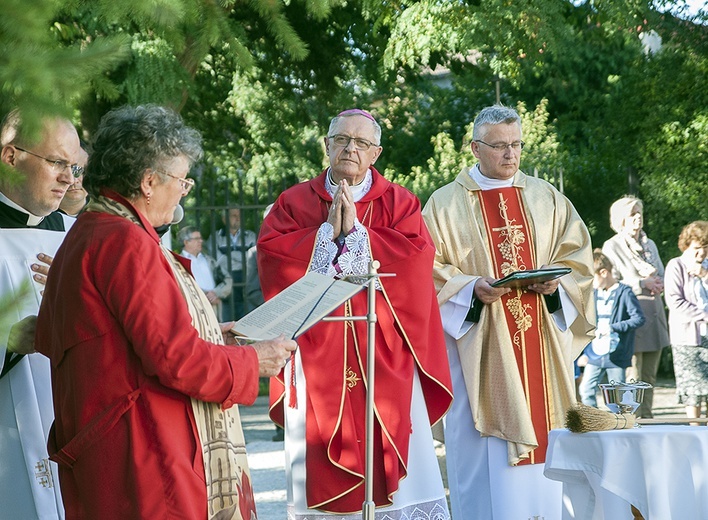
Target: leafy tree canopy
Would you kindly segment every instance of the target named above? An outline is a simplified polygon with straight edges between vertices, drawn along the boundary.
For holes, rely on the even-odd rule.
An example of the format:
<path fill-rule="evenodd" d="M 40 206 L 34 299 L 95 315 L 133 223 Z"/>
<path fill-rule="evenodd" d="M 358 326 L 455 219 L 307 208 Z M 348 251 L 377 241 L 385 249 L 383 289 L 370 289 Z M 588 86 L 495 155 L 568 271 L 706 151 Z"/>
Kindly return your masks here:
<path fill-rule="evenodd" d="M 668 8 L 683 5 L 684 1 L 644 0 L 451 0 L 211 0 L 33 1 L 7 0 L 0 24 L 0 89 L 0 109 L 19 106 L 30 122 L 46 112 L 71 116 L 88 139 L 106 110 L 125 103 L 156 102 L 174 107 L 204 135 L 206 158 L 199 171 L 200 187 L 187 204 L 209 200 L 211 205 L 254 202 L 268 189 L 270 198 L 286 185 L 311 176 L 324 166 L 322 139 L 331 115 L 351 106 L 371 109 L 382 123 L 384 153 L 377 164 L 388 176 L 412 188 L 423 199 L 473 160 L 468 151 L 470 124 L 479 109 L 498 100 L 522 111 L 526 144 L 523 167 L 561 185 L 588 224 L 597 244 L 609 236 L 607 210 L 614 199 L 630 191 L 645 199 L 647 231 L 660 242 L 663 256 L 673 255 L 674 238 L 687 219 L 706 218 L 706 129 L 708 38 L 705 13 L 690 19 L 665 14 Z M 662 44 L 650 52 L 646 43 L 657 36 Z"/>

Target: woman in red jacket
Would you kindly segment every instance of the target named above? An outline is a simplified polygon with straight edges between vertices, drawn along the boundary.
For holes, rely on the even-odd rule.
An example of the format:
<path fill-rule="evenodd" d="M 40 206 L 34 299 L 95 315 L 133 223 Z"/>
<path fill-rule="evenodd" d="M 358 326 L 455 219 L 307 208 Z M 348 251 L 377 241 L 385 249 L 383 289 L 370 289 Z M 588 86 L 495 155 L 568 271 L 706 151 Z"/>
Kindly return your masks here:
<path fill-rule="evenodd" d="M 67 236 L 52 265 L 38 319 L 36 345 L 51 360 L 55 422 L 49 438 L 50 455 L 60 466 L 60 481 L 67 519 L 155 519 L 256 518 L 242 432 L 236 403 L 252 404 L 258 394 L 258 377 L 278 374 L 296 343 L 279 339 L 247 346 L 224 345 L 222 330 L 205 296 L 189 272 L 189 262 L 162 247 L 154 228 L 171 223 L 177 205 L 195 183 L 186 176 L 201 154 L 200 136 L 173 112 L 161 107 L 151 105 L 118 109 L 104 116 L 96 133 L 84 183 L 92 199 Z"/>

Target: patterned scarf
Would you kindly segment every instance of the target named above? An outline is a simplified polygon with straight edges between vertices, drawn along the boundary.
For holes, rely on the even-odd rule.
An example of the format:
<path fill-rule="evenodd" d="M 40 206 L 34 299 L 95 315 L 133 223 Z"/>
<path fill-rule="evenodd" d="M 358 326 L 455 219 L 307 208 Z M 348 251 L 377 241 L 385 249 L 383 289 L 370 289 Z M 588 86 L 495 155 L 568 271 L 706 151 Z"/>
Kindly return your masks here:
<path fill-rule="evenodd" d="M 208 502 L 208 519 L 213 520 L 257 520 L 256 510 L 238 405 L 222 411 L 220 404 L 204 402 L 192 399 L 192 406 L 203 452 Z M 205 294 L 198 286 L 195 280 L 175 258 L 169 250 L 160 244 L 161 249 L 171 268 L 187 304 L 192 320 L 192 324 L 198 332 L 200 338 L 215 344 L 223 344 L 223 338 L 218 321 Z M 101 212 L 122 217 L 142 227 L 142 224 L 127 207 L 117 201 L 101 196 L 89 203 L 85 211 Z"/>
<path fill-rule="evenodd" d="M 624 239 L 630 254 L 630 259 L 638 274 L 643 277 L 654 276 L 658 271 L 658 264 L 657 259 L 652 254 L 648 247 L 648 239 L 644 231 L 640 231 L 638 240 L 628 233 L 621 233 Z"/>

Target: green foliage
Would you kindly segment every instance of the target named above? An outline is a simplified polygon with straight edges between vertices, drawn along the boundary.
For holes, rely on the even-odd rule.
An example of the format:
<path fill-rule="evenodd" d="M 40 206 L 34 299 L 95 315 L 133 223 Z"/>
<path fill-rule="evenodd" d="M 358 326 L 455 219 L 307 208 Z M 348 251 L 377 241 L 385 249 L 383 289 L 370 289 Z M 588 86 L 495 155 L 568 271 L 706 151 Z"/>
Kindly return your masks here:
<path fill-rule="evenodd" d="M 114 66 L 126 56 L 126 36 L 120 35 L 96 38 L 89 46 L 61 46 L 59 40 L 63 27 L 55 22 L 61 11 L 61 3 L 48 0 L 38 0 L 30 3 L 18 0 L 7 0 L 3 5 L 3 15 L 0 19 L 0 38 L 3 48 L 0 54 L 0 108 L 4 113 L 13 107 L 19 107 L 30 125 L 35 127 L 40 114 L 58 114 L 69 117 L 78 100 L 90 90 L 91 78 L 100 75 Z"/>
<path fill-rule="evenodd" d="M 375 112 L 383 127 L 382 144 L 384 150 L 376 165 L 381 171 L 389 171 L 391 176 L 402 180 L 417 166 L 427 171 L 429 159 L 436 154 L 434 136 L 445 132 L 460 150 L 468 146 L 469 139 L 466 135 L 470 123 L 480 108 L 494 102 L 488 81 L 476 68 L 467 69 L 461 64 L 464 74 L 430 71 L 424 75 L 408 74 L 385 90 L 381 90 Z"/>
<path fill-rule="evenodd" d="M 252 0 L 248 2 L 192 0 L 134 0 L 85 2 L 74 0 L 63 4 L 48 0 L 27 3 L 16 0 L 8 0 L 4 6 L 4 15 L 0 21 L 0 36 L 6 51 L 0 57 L 0 84 L 3 88 L 3 109 L 18 105 L 27 111 L 29 119 L 46 112 L 69 115 L 71 107 L 82 106 L 83 125 L 89 133 L 105 111 L 115 105 L 148 101 L 169 104 L 180 110 L 191 94 L 192 79 L 211 52 L 229 53 L 228 65 L 246 69 L 254 63 L 252 27 L 262 27 L 264 34 L 256 36 L 268 39 L 277 50 L 292 60 L 302 60 L 309 54 L 308 46 L 287 18 L 293 11 L 303 12 L 317 20 L 323 20 L 340 0 L 307 0 L 304 9 L 299 5 L 288 8 L 289 2 L 265 0 Z"/>
<path fill-rule="evenodd" d="M 523 137 L 525 145 L 521 161 L 520 168 L 530 174 L 540 172 L 543 177 L 550 181 L 555 180 L 553 172 L 561 168 L 564 163 L 565 155 L 561 150 L 555 126 L 550 119 L 548 108 L 549 102 L 544 97 L 532 111 L 528 111 L 524 102 L 518 102 L 517 109 L 522 121 Z"/>
<path fill-rule="evenodd" d="M 453 141 L 447 133 L 441 132 L 431 138 L 431 143 L 434 148 L 433 156 L 428 159 L 425 166 L 413 166 L 412 170 L 406 175 L 398 175 L 389 170 L 385 170 L 385 175 L 394 181 L 406 187 L 417 195 L 423 205 L 437 188 L 453 181 L 462 168 L 470 166 L 474 158 L 471 153 L 458 150 Z"/>
<path fill-rule="evenodd" d="M 524 84 L 512 93 L 532 105 L 545 96 L 549 100 L 548 111 L 556 123 L 558 142 L 564 153 L 562 157 L 565 191 L 589 226 L 595 244 L 600 244 L 613 233 L 609 227 L 609 207 L 614 200 L 628 193 L 636 194 L 645 201 L 645 229 L 658 243 L 663 258 L 675 255 L 675 231 L 683 225 L 680 214 L 691 214 L 691 179 L 700 179 L 706 171 L 683 169 L 682 164 L 689 158 L 680 153 L 670 155 L 677 189 L 670 196 L 673 206 L 669 207 L 660 201 L 671 184 L 649 179 L 666 179 L 666 163 L 659 169 L 667 150 L 661 143 L 666 125 L 675 124 L 685 127 L 708 106 L 708 92 L 700 86 L 708 71 L 706 65 L 708 32 L 702 27 L 655 12 L 641 13 L 641 5 L 630 4 L 623 21 L 615 7 L 608 3 L 583 4 L 568 15 L 569 37 L 562 53 L 548 53 L 543 61 L 523 67 Z M 661 51 L 648 55 L 642 47 L 641 35 L 654 29 L 663 39 Z"/>
<path fill-rule="evenodd" d="M 167 41 L 161 38 L 146 38 L 140 34 L 135 34 L 131 45 L 132 57 L 126 73 L 126 81 L 121 86 L 128 104 L 136 105 L 146 103 L 154 103 L 176 107 L 180 104 L 183 93 L 187 87 L 189 79 L 185 70 L 178 61 Z"/>
<path fill-rule="evenodd" d="M 502 103 L 520 108 L 524 127 L 523 169 L 559 184 L 562 175 L 564 190 L 588 224 L 596 244 L 609 236 L 608 207 L 617 197 L 633 191 L 645 200 L 646 229 L 662 248 L 662 256 L 673 256 L 676 231 L 689 219 L 705 214 L 705 148 L 705 122 L 708 90 L 702 87 L 708 74 L 708 35 L 703 17 L 690 22 L 658 13 L 647 0 L 518 0 L 398 0 L 392 3 L 369 0 L 212 0 L 33 1 L 6 0 L 0 26 L 0 109 L 20 105 L 31 124 L 46 111 L 73 116 L 88 139 L 105 111 L 124 103 L 156 102 L 173 106 L 204 135 L 205 159 L 198 173 L 201 182 L 188 204 L 207 201 L 215 208 L 234 203 L 256 206 L 296 181 L 314 176 L 326 163 L 321 142 L 331 117 L 344 108 L 356 106 L 372 110 L 383 126 L 383 153 L 376 167 L 423 198 L 474 161 L 468 150 L 470 124 L 479 109 L 495 102 L 495 87 L 499 85 Z M 663 38 L 661 52 L 645 55 L 640 37 L 653 29 Z"/>
<path fill-rule="evenodd" d="M 386 52 L 385 65 L 391 69 L 399 66 L 415 68 L 442 62 L 448 64 L 458 56 L 473 60 L 486 67 L 494 74 L 503 76 L 516 85 L 526 79 L 520 76 L 522 64 L 534 64 L 547 54 L 565 52 L 565 45 L 571 37 L 571 28 L 567 22 L 567 16 L 575 10 L 567 0 L 527 0 L 512 2 L 506 0 L 468 1 L 421 0 L 416 2 L 411 2 L 396 15 L 387 14 L 382 22 L 392 26 L 391 35 Z M 611 17 L 625 19 L 625 14 L 620 11 L 613 11 Z M 615 2 L 621 8 L 629 2 Z"/>
<path fill-rule="evenodd" d="M 33 290 L 32 283 L 29 279 L 25 279 L 18 285 L 14 291 L 10 293 L 0 294 L 0 337 L 6 347 L 6 342 L 12 327 L 20 318 L 22 309 L 22 302 L 31 295 Z"/>
<path fill-rule="evenodd" d="M 642 179 L 642 190 L 646 203 L 656 210 L 656 214 L 652 220 L 652 235 L 657 243 L 661 244 L 665 259 L 680 255 L 676 242 L 681 229 L 685 224 L 697 220 L 708 220 L 708 111 L 704 110 L 685 126 L 677 121 L 663 125 L 660 132 L 647 145 L 653 151 L 646 158 L 644 168 L 646 172 Z"/>

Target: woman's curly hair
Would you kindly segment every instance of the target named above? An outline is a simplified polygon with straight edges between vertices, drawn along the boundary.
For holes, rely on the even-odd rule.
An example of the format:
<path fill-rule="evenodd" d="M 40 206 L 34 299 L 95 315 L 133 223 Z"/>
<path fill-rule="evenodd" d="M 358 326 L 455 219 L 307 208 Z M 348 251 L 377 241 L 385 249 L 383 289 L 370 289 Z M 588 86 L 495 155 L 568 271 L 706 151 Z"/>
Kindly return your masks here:
<path fill-rule="evenodd" d="M 202 157 L 201 137 L 199 132 L 187 126 L 177 113 L 162 106 L 148 104 L 134 107 L 124 106 L 107 113 L 101 120 L 92 143 L 83 186 L 93 196 L 98 196 L 102 189 L 110 189 L 129 199 L 133 198 L 140 193 L 140 185 L 146 169 L 159 167 L 162 161 L 183 155 L 187 157 L 191 166 Z"/>

